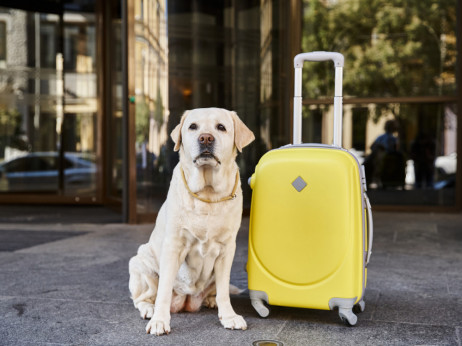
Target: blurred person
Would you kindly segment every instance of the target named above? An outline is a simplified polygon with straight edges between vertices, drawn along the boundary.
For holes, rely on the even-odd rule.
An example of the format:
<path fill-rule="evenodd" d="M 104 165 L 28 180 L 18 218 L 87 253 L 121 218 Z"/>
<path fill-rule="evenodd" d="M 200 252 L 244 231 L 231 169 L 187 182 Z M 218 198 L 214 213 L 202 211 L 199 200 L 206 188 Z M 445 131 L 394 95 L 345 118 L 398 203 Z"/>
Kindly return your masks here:
<path fill-rule="evenodd" d="M 371 153 L 366 159 L 364 163 L 365 167 L 367 181 L 371 184 L 371 187 L 379 187 L 383 188 L 394 187 L 403 188 L 405 181 L 405 159 L 403 154 L 399 149 L 399 143 L 398 138 L 395 134 L 397 133 L 399 128 L 396 120 L 388 120 L 385 124 L 384 129 L 385 133 L 377 137 L 371 146 Z"/>
<path fill-rule="evenodd" d="M 411 145 L 411 157 L 414 163 L 415 181 L 415 188 L 419 189 L 422 188 L 433 188 L 434 180 L 434 170 L 436 155 L 436 144 L 433 138 L 426 133 L 420 131 Z"/>
<path fill-rule="evenodd" d="M 385 124 L 384 129 L 385 133 L 377 137 L 371 146 L 372 152 L 381 149 L 388 153 L 393 152 L 398 150 L 398 139 L 395 135 L 399 128 L 397 122 L 394 120 L 388 120 Z"/>

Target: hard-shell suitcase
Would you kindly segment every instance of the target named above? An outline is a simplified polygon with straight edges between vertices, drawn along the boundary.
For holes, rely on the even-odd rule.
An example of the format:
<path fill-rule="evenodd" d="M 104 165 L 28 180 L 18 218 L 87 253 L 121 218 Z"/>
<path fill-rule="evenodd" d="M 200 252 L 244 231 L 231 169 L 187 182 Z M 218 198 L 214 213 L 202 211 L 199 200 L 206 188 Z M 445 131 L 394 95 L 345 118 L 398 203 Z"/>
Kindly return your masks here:
<path fill-rule="evenodd" d="M 363 311 L 365 307 L 363 297 L 366 284 L 366 269 L 371 253 L 373 227 L 370 204 L 366 194 L 366 184 L 364 170 L 354 155 L 341 147 L 342 125 L 342 79 L 344 59 L 340 53 L 326 52 L 299 53 L 294 59 L 295 77 L 293 143 L 268 152 L 262 156 L 249 182 L 252 189 L 247 272 L 251 303 L 261 317 L 266 317 L 270 313 L 263 301 L 271 305 L 330 310 L 338 307 L 340 318 L 348 325 L 356 325 L 357 317 L 352 310 Z M 334 145 L 301 144 L 301 86 L 303 62 L 333 60 L 335 68 L 334 128 Z"/>

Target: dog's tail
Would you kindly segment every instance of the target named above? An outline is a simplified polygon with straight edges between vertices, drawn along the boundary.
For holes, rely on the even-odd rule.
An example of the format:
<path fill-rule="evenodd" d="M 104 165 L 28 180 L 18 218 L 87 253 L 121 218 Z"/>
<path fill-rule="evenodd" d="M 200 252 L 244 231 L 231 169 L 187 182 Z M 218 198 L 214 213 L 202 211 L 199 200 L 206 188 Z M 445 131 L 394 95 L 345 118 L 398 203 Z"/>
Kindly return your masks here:
<path fill-rule="evenodd" d="M 245 290 L 246 289 L 241 289 L 231 284 L 230 283 L 230 287 L 229 290 L 230 294 L 234 295 L 238 295 L 244 292 Z"/>

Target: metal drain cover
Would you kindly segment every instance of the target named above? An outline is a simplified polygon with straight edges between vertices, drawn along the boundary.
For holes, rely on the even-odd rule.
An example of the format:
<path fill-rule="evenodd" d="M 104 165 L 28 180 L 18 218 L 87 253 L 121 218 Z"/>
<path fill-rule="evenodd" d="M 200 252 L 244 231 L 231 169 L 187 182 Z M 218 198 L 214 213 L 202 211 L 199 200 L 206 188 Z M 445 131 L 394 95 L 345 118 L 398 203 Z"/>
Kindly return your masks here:
<path fill-rule="evenodd" d="M 253 346 L 283 346 L 283 343 L 279 341 L 273 340 L 257 340 L 252 343 Z"/>

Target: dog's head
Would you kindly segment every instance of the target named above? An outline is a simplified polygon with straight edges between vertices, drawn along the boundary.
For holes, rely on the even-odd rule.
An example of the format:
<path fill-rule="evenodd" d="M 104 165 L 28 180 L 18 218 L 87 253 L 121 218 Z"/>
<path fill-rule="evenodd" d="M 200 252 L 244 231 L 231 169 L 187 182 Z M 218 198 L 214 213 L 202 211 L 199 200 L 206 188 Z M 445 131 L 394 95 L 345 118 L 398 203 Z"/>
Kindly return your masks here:
<path fill-rule="evenodd" d="M 174 150 L 177 151 L 183 146 L 183 152 L 193 163 L 197 168 L 204 165 L 217 166 L 221 164 L 223 160 L 235 159 L 236 153 L 236 149 L 241 152 L 243 147 L 251 143 L 255 138 L 252 132 L 239 118 L 235 112 L 217 108 L 204 108 L 187 111 L 183 114 L 180 122 L 170 134 L 175 144 Z"/>

